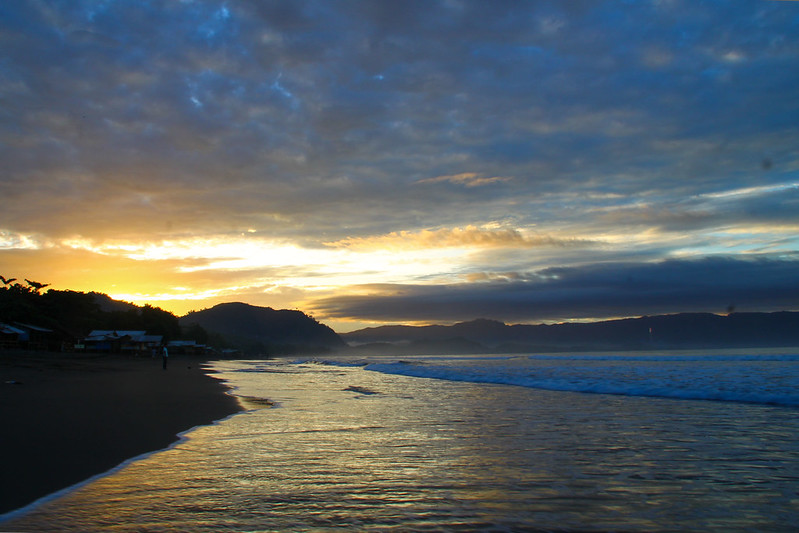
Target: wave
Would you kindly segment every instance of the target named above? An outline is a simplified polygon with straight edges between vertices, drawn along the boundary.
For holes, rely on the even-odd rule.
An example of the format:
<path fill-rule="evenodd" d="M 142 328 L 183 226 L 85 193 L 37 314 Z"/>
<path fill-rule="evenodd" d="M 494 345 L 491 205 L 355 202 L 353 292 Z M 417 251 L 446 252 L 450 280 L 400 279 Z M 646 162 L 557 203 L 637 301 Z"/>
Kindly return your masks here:
<path fill-rule="evenodd" d="M 797 357 L 786 359 L 752 359 L 736 358 L 732 359 L 687 358 L 667 361 L 682 363 L 716 363 L 720 361 L 770 363 L 775 363 L 781 368 L 765 365 L 745 365 L 731 368 L 716 364 L 640 365 L 612 365 L 518 367 L 484 367 L 472 365 L 434 365 L 412 362 L 371 363 L 364 366 L 366 370 L 389 374 L 454 381 L 518 386 L 555 391 L 696 400 L 724 401 L 793 407 L 799 407 L 799 371 L 794 364 L 787 374 L 779 363 L 798 361 Z M 628 358 L 586 358 L 577 356 L 568 358 L 571 362 L 583 361 L 616 363 L 620 361 L 629 362 Z M 646 358 L 647 362 L 659 361 Z"/>
<path fill-rule="evenodd" d="M 769 361 L 792 362 L 799 361 L 799 354 L 769 354 L 765 355 L 745 354 L 690 354 L 682 355 L 660 354 L 651 355 L 645 354 L 626 355 L 584 354 L 553 355 L 548 353 L 547 355 L 531 355 L 526 357 L 532 360 L 550 361 L 554 360 L 569 361 L 639 361 L 681 362 L 698 361 L 713 361 L 717 362 L 730 361 L 750 361 L 765 362 Z"/>
<path fill-rule="evenodd" d="M 772 353 L 670 353 L 666 352 L 618 354 L 606 353 L 580 354 L 499 355 L 403 356 L 401 360 L 382 357 L 352 358 L 315 358 L 251 363 L 250 367 L 235 370 L 239 372 L 293 372 L 292 367 L 298 372 L 308 371 L 298 367 L 359 367 L 369 371 L 419 378 L 478 383 L 516 386 L 555 391 L 692 400 L 721 401 L 791 407 L 799 407 L 799 354 L 776 351 Z"/>

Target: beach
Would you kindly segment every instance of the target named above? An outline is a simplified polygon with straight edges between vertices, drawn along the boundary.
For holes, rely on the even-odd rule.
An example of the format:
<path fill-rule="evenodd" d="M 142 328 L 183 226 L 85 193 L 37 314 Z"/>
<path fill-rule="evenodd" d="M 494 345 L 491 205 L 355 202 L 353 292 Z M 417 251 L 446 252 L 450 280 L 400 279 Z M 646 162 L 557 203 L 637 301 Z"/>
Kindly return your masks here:
<path fill-rule="evenodd" d="M 799 354 L 793 353 L 669 353 L 536 356 L 427 356 L 392 358 L 278 359 L 266 361 L 214 361 L 212 366 L 242 399 L 247 411 L 198 428 L 170 448 L 141 458 L 0 523 L 0 531 L 178 531 L 736 531 L 794 532 L 799 521 L 799 422 L 796 416 Z M 771 389 L 767 397 L 746 394 L 751 388 Z"/>
<path fill-rule="evenodd" d="M 19 508 L 47 495 L 107 471 L 136 456 L 168 447 L 178 439 L 178 434 L 199 425 L 206 425 L 240 411 L 238 400 L 226 394 L 226 386 L 203 369 L 204 361 L 195 357 L 171 356 L 167 370 L 163 370 L 161 358 L 22 352 L 0 352 L 0 469 L 2 476 L 0 487 L 0 514 Z"/>

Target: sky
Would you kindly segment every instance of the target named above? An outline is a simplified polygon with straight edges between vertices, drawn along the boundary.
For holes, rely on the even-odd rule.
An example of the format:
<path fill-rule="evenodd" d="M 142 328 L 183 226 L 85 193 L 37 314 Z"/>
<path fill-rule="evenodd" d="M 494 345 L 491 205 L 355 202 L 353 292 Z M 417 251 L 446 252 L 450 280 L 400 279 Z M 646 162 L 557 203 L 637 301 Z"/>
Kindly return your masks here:
<path fill-rule="evenodd" d="M 51 288 L 104 292 L 118 299 L 161 307 L 179 315 L 229 301 L 304 311 L 341 332 L 378 324 L 447 324 L 481 317 L 523 323 L 596 320 L 658 313 L 799 310 L 799 2 L 759 0 L 545 1 L 460 1 L 31 0 L 0 2 L 0 275 L 49 283 Z"/>

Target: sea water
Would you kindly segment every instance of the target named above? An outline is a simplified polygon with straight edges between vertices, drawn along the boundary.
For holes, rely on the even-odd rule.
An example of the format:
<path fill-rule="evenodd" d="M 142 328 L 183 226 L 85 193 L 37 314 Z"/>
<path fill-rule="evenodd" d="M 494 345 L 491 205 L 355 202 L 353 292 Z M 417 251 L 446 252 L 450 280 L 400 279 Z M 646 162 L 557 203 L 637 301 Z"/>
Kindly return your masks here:
<path fill-rule="evenodd" d="M 799 521 L 799 351 L 765 351 L 557 355 L 336 358 L 217 362 L 213 366 L 249 409 L 216 424 L 195 429 L 174 447 L 137 460 L 110 474 L 15 515 L 0 525 L 0 531 L 327 531 L 797 531 Z"/>

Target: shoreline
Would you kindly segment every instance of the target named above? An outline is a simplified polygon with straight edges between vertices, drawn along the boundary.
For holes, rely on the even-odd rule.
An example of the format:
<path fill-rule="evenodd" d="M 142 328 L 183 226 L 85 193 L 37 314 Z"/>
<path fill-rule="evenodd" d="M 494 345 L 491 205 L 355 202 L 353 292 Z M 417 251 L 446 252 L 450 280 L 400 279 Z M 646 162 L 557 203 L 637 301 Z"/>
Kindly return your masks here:
<path fill-rule="evenodd" d="M 0 352 L 0 461 L 3 480 L 0 484 L 0 515 L 18 510 L 36 501 L 110 471 L 137 457 L 168 448 L 180 440 L 182 434 L 197 426 L 208 425 L 243 410 L 241 403 L 228 393 L 229 387 L 203 367 L 207 359 L 188 356 L 172 356 L 167 371 L 162 369 L 160 358 L 89 354 L 69 354 L 34 352 Z"/>

